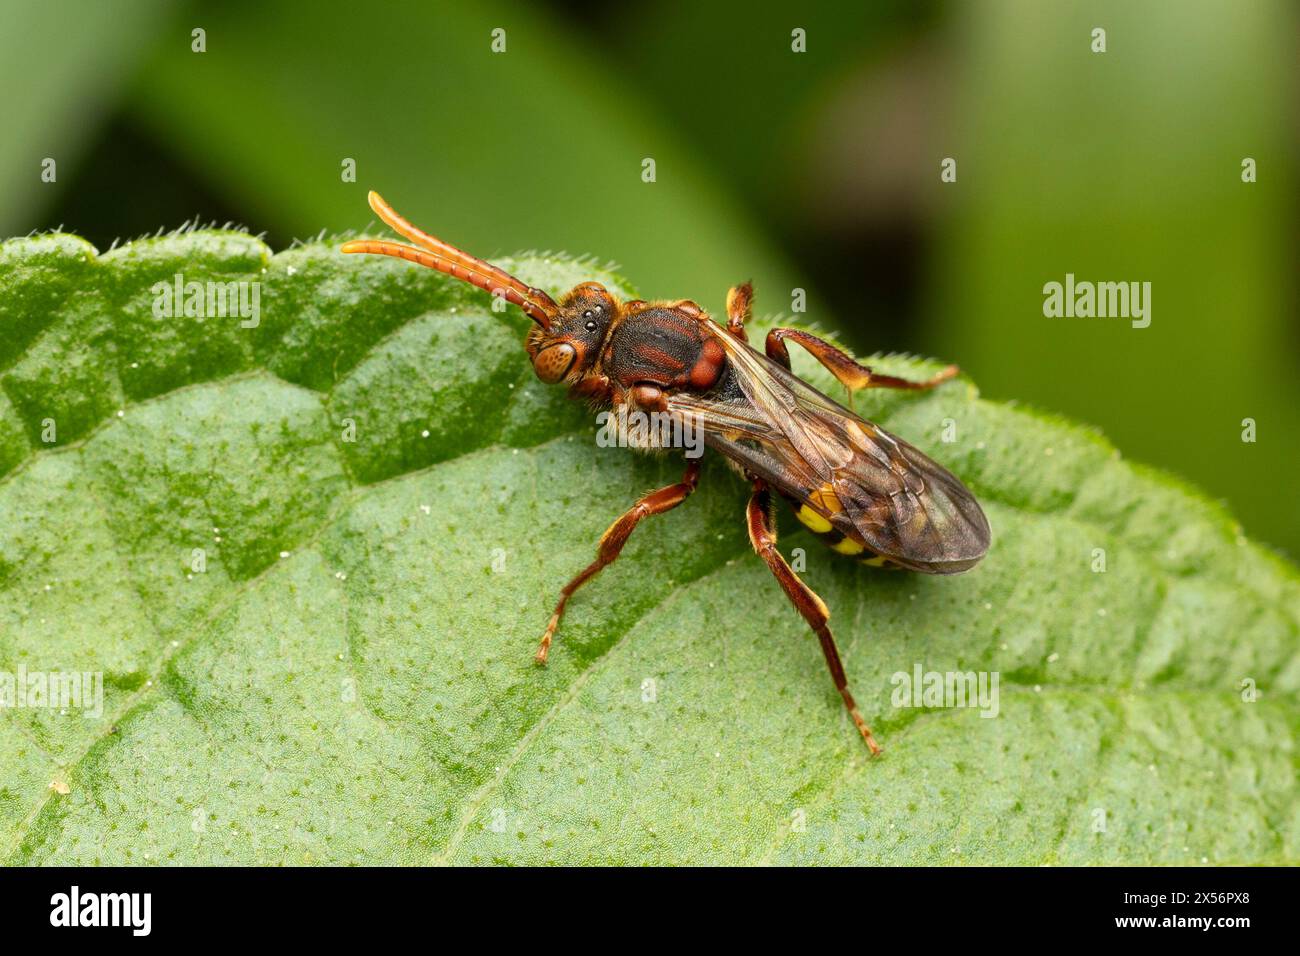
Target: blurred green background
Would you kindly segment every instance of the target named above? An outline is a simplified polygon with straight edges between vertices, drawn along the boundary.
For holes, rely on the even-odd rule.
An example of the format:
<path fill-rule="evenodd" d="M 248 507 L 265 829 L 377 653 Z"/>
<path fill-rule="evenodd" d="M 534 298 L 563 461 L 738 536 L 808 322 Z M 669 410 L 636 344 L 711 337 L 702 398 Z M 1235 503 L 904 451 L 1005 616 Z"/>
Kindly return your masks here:
<path fill-rule="evenodd" d="M 194 219 L 242 223 L 280 249 L 294 239 L 368 226 L 365 190 L 374 187 L 419 224 L 483 256 L 537 247 L 612 258 L 646 296 L 689 296 L 718 311 L 730 282 L 754 279 L 759 313 L 790 313 L 792 288 L 808 290 L 804 316 L 861 352 L 913 350 L 960 363 L 988 394 L 1058 411 L 1102 428 L 1129 457 L 1178 472 L 1227 502 L 1253 536 L 1300 555 L 1300 322 L 1297 317 L 1297 5 L 1283 0 L 1149 2 L 908 2 L 703 4 L 673 0 L 598 5 L 578 2 L 342 3 L 0 2 L 0 80 L 5 91 L 0 163 L 0 234 L 65 227 L 100 246 Z M 1080 279 L 1152 282 L 1152 326 L 1138 331 L 1121 319 L 1045 319 L 1042 286 L 1070 272 Z M 942 158 L 957 159 L 957 182 L 940 182 Z M 1242 158 L 1257 160 L 1258 182 L 1241 182 Z M 1258 442 L 1241 441 L 1242 418 L 1257 420 Z M 1091 52 L 1093 27 L 1106 29 L 1107 52 Z M 57 159 L 57 182 L 40 181 L 44 158 Z M 343 159 L 356 160 L 357 182 L 341 181 Z M 191 51 L 193 29 L 206 30 L 206 53 Z M 793 29 L 806 31 L 806 53 L 791 51 Z M 655 159 L 656 182 L 641 181 L 644 158 Z M 505 29 L 505 53 L 490 49 L 495 28 Z"/>

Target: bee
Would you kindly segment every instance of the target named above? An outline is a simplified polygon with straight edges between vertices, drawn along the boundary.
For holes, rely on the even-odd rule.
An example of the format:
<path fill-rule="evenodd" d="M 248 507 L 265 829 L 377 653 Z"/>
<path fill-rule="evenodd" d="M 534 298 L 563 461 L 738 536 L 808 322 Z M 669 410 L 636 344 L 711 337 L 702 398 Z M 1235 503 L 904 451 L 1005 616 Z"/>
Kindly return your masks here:
<path fill-rule="evenodd" d="M 761 354 L 749 344 L 745 325 L 751 316 L 753 292 L 749 282 L 730 289 L 726 302 L 727 321 L 724 327 L 692 301 L 622 301 L 598 282 L 583 282 L 557 300 L 498 268 L 421 231 L 371 191 L 369 204 L 384 222 L 414 245 L 382 240 L 354 240 L 341 245 L 341 252 L 393 256 L 434 269 L 506 299 L 533 320 L 524 348 L 541 382 L 567 385 L 571 396 L 608 410 L 659 413 L 685 428 L 702 430 L 704 447 L 722 455 L 752 488 L 745 515 L 750 543 L 820 642 L 831 677 L 857 729 L 874 757 L 881 749 L 855 703 L 829 623 L 830 610 L 778 552 L 773 492 L 787 499 L 797 519 L 839 554 L 867 565 L 943 575 L 965 572 L 981 560 L 990 545 L 990 528 L 980 505 L 961 481 L 917 449 L 821 393 L 792 372 L 787 342 L 802 346 L 847 388 L 850 405 L 855 391 L 872 388 L 928 390 L 956 376 L 958 369 L 951 365 L 924 382 L 877 374 L 825 340 L 795 328 L 773 328 Z M 564 586 L 534 658 L 543 665 L 571 596 L 617 558 L 640 521 L 676 508 L 696 490 L 701 459 L 688 457 L 681 481 L 646 494 L 609 526 L 599 542 L 595 559 Z"/>

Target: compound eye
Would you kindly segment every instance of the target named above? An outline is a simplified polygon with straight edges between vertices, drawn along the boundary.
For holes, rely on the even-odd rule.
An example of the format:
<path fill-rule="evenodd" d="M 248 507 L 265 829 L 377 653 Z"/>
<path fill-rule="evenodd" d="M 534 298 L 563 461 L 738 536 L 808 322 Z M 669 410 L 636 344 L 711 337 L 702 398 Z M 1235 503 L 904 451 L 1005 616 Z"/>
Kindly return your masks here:
<path fill-rule="evenodd" d="M 555 384 L 563 379 L 576 360 L 577 354 L 576 349 L 568 343 L 561 342 L 547 347 L 538 353 L 533 361 L 534 369 L 539 379 L 547 384 Z"/>

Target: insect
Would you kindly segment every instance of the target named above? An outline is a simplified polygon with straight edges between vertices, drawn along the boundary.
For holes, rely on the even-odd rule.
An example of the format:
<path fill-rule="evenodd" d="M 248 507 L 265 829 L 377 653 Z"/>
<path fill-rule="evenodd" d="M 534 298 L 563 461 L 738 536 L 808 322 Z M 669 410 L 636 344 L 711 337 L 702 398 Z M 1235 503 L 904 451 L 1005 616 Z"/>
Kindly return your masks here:
<path fill-rule="evenodd" d="M 717 324 L 694 301 L 622 301 L 597 282 L 581 283 L 557 300 L 490 264 L 421 231 L 371 191 L 369 204 L 384 222 L 415 245 L 379 240 L 354 240 L 341 245 L 342 252 L 388 255 L 429 267 L 505 298 L 534 320 L 524 345 L 536 374 L 544 383 L 568 385 L 571 395 L 603 408 L 660 413 L 703 432 L 704 446 L 720 454 L 752 486 L 746 514 L 750 543 L 818 638 L 836 688 L 872 756 L 881 750 L 852 696 L 823 601 L 798 576 L 778 551 L 772 491 L 787 499 L 799 520 L 837 552 L 866 564 L 933 574 L 958 574 L 978 564 L 990 545 L 990 526 L 972 494 L 959 480 L 918 450 L 832 400 L 792 373 L 787 341 L 804 347 L 852 393 L 867 388 L 928 390 L 957 375 L 952 365 L 925 382 L 880 375 L 822 339 L 794 328 L 773 328 L 761 353 L 749 346 L 745 327 L 753 304 L 749 282 L 730 289 L 726 302 L 727 324 Z M 564 586 L 535 656 L 544 665 L 567 604 L 576 591 L 616 559 L 642 519 L 677 508 L 696 490 L 700 458 L 688 458 L 681 481 L 641 496 L 600 538 L 595 559 Z"/>

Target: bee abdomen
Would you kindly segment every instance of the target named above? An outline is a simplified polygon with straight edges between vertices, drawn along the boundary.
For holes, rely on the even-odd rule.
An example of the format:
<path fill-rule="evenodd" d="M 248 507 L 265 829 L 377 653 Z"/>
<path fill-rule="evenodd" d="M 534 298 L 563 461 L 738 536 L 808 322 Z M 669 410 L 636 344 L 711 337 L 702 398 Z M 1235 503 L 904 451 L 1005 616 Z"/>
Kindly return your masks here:
<path fill-rule="evenodd" d="M 795 516 L 824 543 L 834 552 L 852 558 L 860 563 L 871 567 L 897 568 L 898 566 L 885 557 L 873 551 L 858 539 L 847 535 L 831 524 L 829 520 L 806 504 L 800 502 L 790 496 L 786 496 L 795 512 Z"/>

